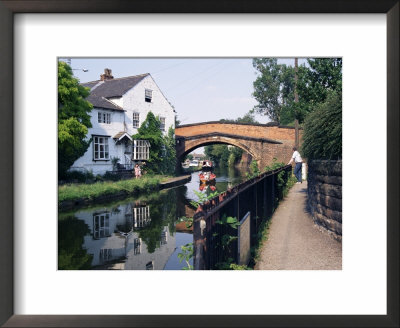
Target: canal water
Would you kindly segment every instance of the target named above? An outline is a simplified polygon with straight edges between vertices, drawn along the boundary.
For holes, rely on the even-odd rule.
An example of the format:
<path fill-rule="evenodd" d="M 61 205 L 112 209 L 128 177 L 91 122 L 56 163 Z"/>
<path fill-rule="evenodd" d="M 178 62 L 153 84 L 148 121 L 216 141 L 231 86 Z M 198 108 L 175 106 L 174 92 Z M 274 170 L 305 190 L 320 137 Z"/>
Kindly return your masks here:
<path fill-rule="evenodd" d="M 191 181 L 182 186 L 135 198 L 129 198 L 109 203 L 80 208 L 75 211 L 59 212 L 58 227 L 58 265 L 60 270 L 120 269 L 131 270 L 179 270 L 189 267 L 184 258 L 180 263 L 179 257 L 185 257 L 186 252 L 180 247 L 193 242 L 193 234 L 179 218 L 193 216 L 195 208 L 190 202 L 198 200 L 196 193 L 210 194 L 215 191 L 221 192 L 245 180 L 245 172 L 234 168 L 228 169 L 217 169 L 213 170 L 217 177 L 215 184 L 206 186 L 200 184 L 199 172 L 192 173 Z M 190 258 L 189 265 L 193 264 Z"/>

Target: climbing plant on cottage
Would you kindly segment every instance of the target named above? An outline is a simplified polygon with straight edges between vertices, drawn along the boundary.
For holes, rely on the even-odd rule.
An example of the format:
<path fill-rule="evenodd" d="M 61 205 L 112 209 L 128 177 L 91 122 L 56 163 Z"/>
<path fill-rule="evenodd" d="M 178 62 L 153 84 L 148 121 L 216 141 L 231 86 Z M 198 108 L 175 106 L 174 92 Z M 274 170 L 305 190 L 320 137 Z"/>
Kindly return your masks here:
<path fill-rule="evenodd" d="M 149 158 L 146 164 L 146 170 L 150 173 L 173 174 L 175 167 L 175 152 L 174 129 L 170 128 L 167 135 L 163 136 L 160 119 L 157 117 L 150 111 L 138 130 L 138 133 L 132 136 L 132 139 L 139 140 L 146 140 L 150 142 Z"/>
<path fill-rule="evenodd" d="M 86 134 L 91 126 L 90 117 L 90 113 L 93 107 L 92 104 L 85 99 L 89 94 L 89 89 L 80 85 L 78 79 L 74 78 L 71 67 L 64 62 L 59 61 L 58 66 L 58 170 L 59 178 L 62 178 L 74 162 L 85 153 L 89 146 L 91 141 L 86 139 Z"/>

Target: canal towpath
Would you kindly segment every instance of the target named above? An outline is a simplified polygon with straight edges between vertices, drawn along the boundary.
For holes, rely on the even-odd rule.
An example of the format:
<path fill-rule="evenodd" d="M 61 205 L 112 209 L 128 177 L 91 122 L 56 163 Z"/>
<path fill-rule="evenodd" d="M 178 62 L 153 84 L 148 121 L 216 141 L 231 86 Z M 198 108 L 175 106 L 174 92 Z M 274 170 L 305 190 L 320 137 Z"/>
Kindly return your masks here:
<path fill-rule="evenodd" d="M 310 214 L 307 209 L 307 182 L 304 180 L 302 184 L 295 184 L 290 190 L 287 196 L 280 204 L 272 217 L 267 240 L 261 246 L 259 259 L 255 265 L 255 269 L 262 270 L 342 270 L 342 243 L 336 240 L 326 232 L 322 230 L 314 223 Z"/>

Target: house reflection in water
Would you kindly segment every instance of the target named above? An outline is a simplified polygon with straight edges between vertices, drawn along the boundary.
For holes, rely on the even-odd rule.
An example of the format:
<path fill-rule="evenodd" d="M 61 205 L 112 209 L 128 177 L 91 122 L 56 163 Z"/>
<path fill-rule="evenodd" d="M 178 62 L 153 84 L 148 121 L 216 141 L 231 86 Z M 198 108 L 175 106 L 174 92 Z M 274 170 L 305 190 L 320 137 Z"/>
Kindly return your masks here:
<path fill-rule="evenodd" d="M 85 236 L 83 246 L 89 254 L 93 254 L 92 267 L 98 269 L 117 269 L 140 270 L 162 270 L 175 249 L 176 245 L 175 236 L 170 234 L 168 226 L 157 218 L 161 225 L 152 225 L 151 210 L 151 205 L 144 202 L 137 201 L 129 203 L 122 204 L 112 208 L 98 208 L 94 210 L 89 209 L 76 212 L 75 215 L 77 219 L 82 220 L 89 226 L 91 233 Z M 156 246 L 154 252 L 149 252 L 148 247 L 141 237 L 147 231 L 151 231 L 147 235 L 153 236 L 156 230 L 160 231 L 153 242 Z"/>

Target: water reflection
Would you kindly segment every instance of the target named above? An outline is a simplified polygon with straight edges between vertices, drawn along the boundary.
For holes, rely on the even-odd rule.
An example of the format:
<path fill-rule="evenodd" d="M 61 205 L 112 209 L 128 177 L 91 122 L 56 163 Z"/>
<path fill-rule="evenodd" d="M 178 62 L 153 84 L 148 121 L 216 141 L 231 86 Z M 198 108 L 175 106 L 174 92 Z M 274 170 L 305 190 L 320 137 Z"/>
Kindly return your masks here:
<path fill-rule="evenodd" d="M 190 204 L 190 200 L 198 200 L 193 190 L 199 190 L 199 180 L 198 173 L 192 173 L 192 181 L 181 187 L 163 191 L 137 199 L 128 199 L 104 205 L 84 208 L 68 213 L 59 212 L 58 235 L 58 259 L 59 269 L 65 270 L 88 269 L 112 269 L 145 270 L 181 269 L 187 264 L 179 263 L 177 255 L 180 251 L 180 246 L 192 242 L 193 238 L 191 231 L 179 226 L 178 219 L 183 216 L 192 217 L 195 209 Z M 209 193 L 213 191 L 211 187 L 220 192 L 241 181 L 244 177 L 236 171 L 224 171 L 216 169 L 216 183 L 208 186 L 203 192 Z"/>

